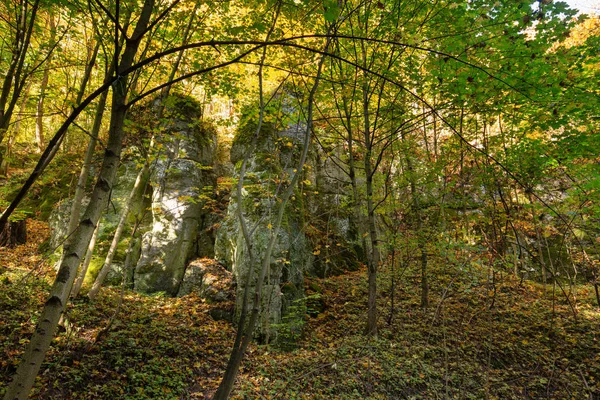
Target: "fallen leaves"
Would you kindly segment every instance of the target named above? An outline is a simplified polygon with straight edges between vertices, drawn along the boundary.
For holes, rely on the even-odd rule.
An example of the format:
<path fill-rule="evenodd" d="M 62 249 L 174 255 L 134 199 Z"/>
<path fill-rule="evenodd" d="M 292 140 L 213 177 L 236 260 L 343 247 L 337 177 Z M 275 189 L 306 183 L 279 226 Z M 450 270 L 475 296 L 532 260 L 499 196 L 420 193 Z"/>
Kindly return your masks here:
<path fill-rule="evenodd" d="M 489 398 L 519 398 L 525 389 L 532 398 L 544 397 L 549 389 L 553 398 L 584 398 L 589 394 L 583 383 L 583 376 L 591 390 L 600 391 L 600 370 L 598 363 L 600 344 L 597 328 L 600 317 L 588 304 L 580 304 L 580 320 L 574 323 L 568 305 L 558 300 L 552 314 L 552 302 L 537 285 L 507 279 L 498 281 L 493 291 L 483 278 L 475 284 L 469 276 L 450 277 L 432 267 L 431 304 L 441 304 L 425 311 L 419 307 L 419 273 L 409 270 L 396 287 L 393 323 L 386 322 L 390 311 L 389 272 L 384 269 L 380 276 L 380 335 L 376 340 L 362 336 L 366 312 L 366 269 L 324 279 L 305 279 L 306 294 L 319 294 L 320 309 L 313 317 L 307 317 L 304 333 L 293 352 L 283 352 L 272 346 L 252 345 L 240 373 L 233 399 L 332 399 L 435 398 L 437 393 L 448 393 L 448 398 L 464 398 L 465 393 L 482 399 L 489 390 Z M 94 344 L 95 339 L 116 307 L 120 293 L 118 289 L 108 288 L 93 306 L 80 299 L 68 307 L 69 332 L 61 332 L 51 348 L 34 396 L 41 399 L 77 398 L 82 399 L 124 398 L 139 399 L 205 399 L 216 390 L 225 367 L 235 331 L 231 324 L 213 319 L 210 315 L 215 307 L 194 294 L 175 299 L 144 296 L 131 292 L 126 293 L 121 313 L 107 334 Z M 3 274 L 0 283 L 0 380 L 6 383 L 15 370 L 53 276 L 52 268 L 37 251 L 37 246 L 48 235 L 46 224 L 30 221 L 31 242 L 12 250 L 0 249 Z M 441 296 L 452 278 L 456 281 L 442 303 Z M 21 282 L 22 277 L 32 270 L 40 272 Z M 495 299 L 494 309 L 487 308 L 492 295 Z"/>

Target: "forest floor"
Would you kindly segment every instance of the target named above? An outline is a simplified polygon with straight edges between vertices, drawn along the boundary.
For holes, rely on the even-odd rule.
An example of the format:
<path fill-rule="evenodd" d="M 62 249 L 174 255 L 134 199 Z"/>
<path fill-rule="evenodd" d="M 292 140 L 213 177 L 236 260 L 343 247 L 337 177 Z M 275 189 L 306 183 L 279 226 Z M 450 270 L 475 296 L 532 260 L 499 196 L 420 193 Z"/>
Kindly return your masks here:
<path fill-rule="evenodd" d="M 395 285 L 393 313 L 391 305 L 390 270 L 380 273 L 379 338 L 369 339 L 362 335 L 366 313 L 366 272 L 362 270 L 335 277 L 306 280 L 308 299 L 298 310 L 310 313 L 302 334 L 284 322 L 279 328 L 279 346 L 253 345 L 240 373 L 233 398 L 243 399 L 600 399 L 600 313 L 590 287 L 577 286 L 577 303 L 570 306 L 561 291 L 525 281 L 521 282 L 506 274 L 498 274 L 492 283 L 484 262 L 473 262 L 468 266 L 450 265 L 439 260 L 431 271 L 430 307 L 421 309 L 418 274 L 409 267 Z M 64 325 L 53 343 L 37 380 L 32 399 L 203 399 L 213 393 L 223 372 L 234 336 L 234 328 L 228 322 L 216 321 L 209 315 L 213 306 L 192 295 L 179 298 L 151 297 L 107 287 L 94 304 L 79 299 L 69 305 Z M 47 224 L 29 219 L 29 242 L 14 249 L 0 248 L 0 395 L 14 372 L 53 279 L 53 269 L 37 249 L 48 236 Z"/>

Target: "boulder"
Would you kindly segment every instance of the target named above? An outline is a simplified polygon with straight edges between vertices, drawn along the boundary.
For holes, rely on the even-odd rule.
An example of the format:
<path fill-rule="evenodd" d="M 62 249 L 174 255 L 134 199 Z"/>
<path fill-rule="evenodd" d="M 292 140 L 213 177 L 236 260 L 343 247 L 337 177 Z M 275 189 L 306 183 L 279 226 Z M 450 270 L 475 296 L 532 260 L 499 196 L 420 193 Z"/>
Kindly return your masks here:
<path fill-rule="evenodd" d="M 141 255 L 136 267 L 134 282 L 136 290 L 144 292 L 163 292 L 174 297 L 178 292 L 189 260 L 197 255 L 197 245 L 198 233 L 208 228 L 202 224 L 208 211 L 203 207 L 211 195 L 216 184 L 216 178 L 213 171 L 213 157 L 216 146 L 216 132 L 213 127 L 200 121 L 200 105 L 189 98 L 180 96 L 166 105 L 163 133 L 157 140 L 162 153 L 158 156 L 150 182 L 153 189 L 152 200 L 152 229 L 143 235 Z"/>
<path fill-rule="evenodd" d="M 236 297 L 236 316 L 240 314 L 245 291 L 247 286 L 251 296 L 255 289 L 256 282 L 269 241 L 274 232 L 275 214 L 279 203 L 272 193 L 284 191 L 277 183 L 290 176 L 296 165 L 302 145 L 305 125 L 301 123 L 289 124 L 287 129 L 277 130 L 272 124 L 264 124 L 255 149 L 249 156 L 245 183 L 242 195 L 245 223 L 252 232 L 250 239 L 254 257 L 250 257 L 238 215 L 238 204 L 234 188 L 225 219 L 218 229 L 215 246 L 215 258 L 233 272 L 237 284 Z M 312 263 L 312 246 L 304 234 L 303 199 L 302 193 L 298 189 L 285 209 L 282 223 L 271 254 L 262 291 L 261 315 L 255 332 L 256 336 L 266 341 L 277 336 L 275 326 L 281 326 L 282 318 L 287 314 L 292 303 L 303 297 L 303 278 L 305 271 L 309 270 Z M 255 128 L 249 124 L 242 127 L 234 140 L 231 151 L 231 162 L 236 165 L 237 175 L 244 155 L 251 150 L 250 145 Z M 282 290 L 283 287 L 301 288 L 297 290 Z M 249 312 L 252 307 L 251 300 L 247 306 Z M 248 285 L 248 276 L 252 274 Z"/>
<path fill-rule="evenodd" d="M 177 295 L 183 296 L 195 293 L 198 297 L 203 298 L 209 303 L 217 303 L 231 301 L 233 298 L 233 291 L 234 287 L 232 273 L 213 259 L 207 258 L 193 260 L 187 267 Z"/>

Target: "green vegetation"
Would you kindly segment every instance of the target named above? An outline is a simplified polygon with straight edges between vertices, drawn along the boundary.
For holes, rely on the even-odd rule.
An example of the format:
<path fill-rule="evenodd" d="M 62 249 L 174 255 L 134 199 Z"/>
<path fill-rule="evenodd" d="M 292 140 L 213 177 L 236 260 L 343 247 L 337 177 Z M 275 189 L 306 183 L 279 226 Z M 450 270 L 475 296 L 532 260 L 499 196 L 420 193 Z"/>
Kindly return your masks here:
<path fill-rule="evenodd" d="M 600 197 L 600 17 L 576 13 L 565 2 L 549 0 L 293 0 L 207 2 L 200 0 L 9 0 L 0 3 L 0 392 L 5 400 L 50 399 L 288 398 L 293 399 L 600 399 Z"/>
<path fill-rule="evenodd" d="M 419 305 L 418 269 L 410 268 L 404 272 L 404 281 L 396 287 L 397 302 L 391 320 L 389 300 L 382 303 L 379 338 L 366 340 L 362 334 L 367 286 L 363 270 L 331 278 L 307 280 L 307 290 L 314 293 L 295 305 L 297 312 L 306 313 L 304 331 L 294 330 L 294 319 L 281 323 L 279 333 L 285 352 L 273 346 L 252 347 L 233 398 L 327 398 L 368 399 L 403 398 L 430 399 L 441 393 L 447 398 L 466 399 L 495 398 L 502 399 L 545 398 L 561 399 L 586 398 L 600 390 L 598 326 L 600 319 L 590 287 L 578 286 L 578 318 L 574 319 L 566 300 L 547 292 L 539 284 L 521 283 L 507 275 L 497 276 L 494 284 L 480 260 L 472 259 L 471 266 L 457 275 L 448 260 L 440 259 L 432 263 L 432 307 L 424 311 Z M 69 306 L 64 325 L 53 344 L 31 396 L 42 399 L 95 398 L 151 399 L 202 398 L 218 385 L 234 333 L 231 324 L 210 318 L 210 310 L 216 307 L 193 295 L 177 299 L 140 295 L 126 290 L 120 311 L 110 323 L 121 297 L 119 289 L 109 289 L 93 305 L 80 299 Z M 0 282 L 1 341 L 0 346 L 2 380 L 8 379 L 18 362 L 24 338 L 33 329 L 37 310 L 42 303 L 53 275 L 52 270 L 34 263 L 18 264 L 4 273 Z M 382 300 L 389 298 L 390 270 L 381 273 Z M 21 259 L 38 258 L 33 244 L 16 249 Z M 11 265 L 14 252 L 1 250 L 3 265 Z M 40 232 L 35 240 L 43 240 L 47 232 L 43 225 L 35 225 Z"/>

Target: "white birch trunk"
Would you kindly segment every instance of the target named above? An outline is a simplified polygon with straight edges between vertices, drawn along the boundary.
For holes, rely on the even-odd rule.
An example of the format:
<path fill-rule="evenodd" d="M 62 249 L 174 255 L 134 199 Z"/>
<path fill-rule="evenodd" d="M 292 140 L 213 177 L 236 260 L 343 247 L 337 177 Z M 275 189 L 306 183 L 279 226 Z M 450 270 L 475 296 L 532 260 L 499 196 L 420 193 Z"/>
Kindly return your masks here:
<path fill-rule="evenodd" d="M 89 245 L 87 251 L 81 270 L 71 292 L 70 297 L 75 298 L 77 297 L 80 291 L 91 262 L 98 234 L 99 228 L 99 223 L 96 227 Z"/>
<path fill-rule="evenodd" d="M 33 335 L 22 358 L 12 382 L 8 386 L 4 399 L 8 400 L 19 399 L 25 400 L 28 396 L 54 335 L 60 318 L 68 300 L 78 267 L 91 239 L 102 212 L 108 202 L 111 189 L 118 169 L 124 132 L 123 128 L 126 112 L 125 102 L 126 96 L 126 85 L 115 85 L 113 94 L 111 118 L 108 141 L 101 170 L 89 204 L 78 227 L 74 233 L 72 242 L 67 245 L 64 251 L 65 255 Z M 130 67 L 149 22 L 154 6 L 154 0 L 146 0 L 144 4 L 136 27 L 124 50 L 119 68 L 123 70 Z"/>

